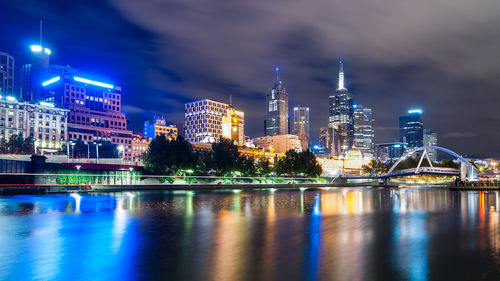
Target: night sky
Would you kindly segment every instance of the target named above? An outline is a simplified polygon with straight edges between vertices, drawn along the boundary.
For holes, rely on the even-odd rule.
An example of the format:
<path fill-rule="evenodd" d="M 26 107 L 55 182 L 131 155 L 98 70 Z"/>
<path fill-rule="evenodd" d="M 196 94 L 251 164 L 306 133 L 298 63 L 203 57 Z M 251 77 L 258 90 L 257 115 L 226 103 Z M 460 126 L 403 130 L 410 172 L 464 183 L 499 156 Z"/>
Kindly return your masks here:
<path fill-rule="evenodd" d="M 438 0 L 366 0 L 348 1 L 326 0 L 253 0 L 249 1 L 197 0 L 31 1 L 3 0 L 0 10 L 0 50 L 15 55 L 18 79 L 20 67 L 25 61 L 29 45 L 39 41 L 39 19 L 44 21 L 44 46 L 52 49 L 51 63 L 70 65 L 95 78 L 123 86 L 124 111 L 128 116 L 130 129 L 140 133 L 144 121 L 161 113 L 172 123 L 182 123 L 185 102 L 206 98 L 227 102 L 232 94 L 234 106 L 245 111 L 245 134 L 254 137 L 263 135 L 263 121 L 265 114 L 265 92 L 273 85 L 275 65 L 280 65 L 282 80 L 289 92 L 290 106 L 301 105 L 311 107 L 311 137 L 317 142 L 320 127 L 328 123 L 328 97 L 334 90 L 337 82 L 338 60 L 343 59 L 347 87 L 355 97 L 355 102 L 373 108 L 375 116 L 375 142 L 398 141 L 398 117 L 415 105 L 424 109 L 424 126 L 438 133 L 438 145 L 469 156 L 500 158 L 500 113 L 500 0 Z"/>

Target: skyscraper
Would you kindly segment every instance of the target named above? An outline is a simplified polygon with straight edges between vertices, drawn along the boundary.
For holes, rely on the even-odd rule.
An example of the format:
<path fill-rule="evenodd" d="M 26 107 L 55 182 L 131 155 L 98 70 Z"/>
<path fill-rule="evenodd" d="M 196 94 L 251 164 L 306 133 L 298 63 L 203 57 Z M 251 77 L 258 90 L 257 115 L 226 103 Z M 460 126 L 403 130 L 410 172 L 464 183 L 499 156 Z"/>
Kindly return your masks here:
<path fill-rule="evenodd" d="M 39 102 L 42 89 L 41 86 L 43 82 L 51 78 L 51 74 L 49 70 L 50 64 L 50 60 L 51 50 L 44 47 L 40 44 L 41 45 L 30 45 L 30 64 L 24 64 L 22 68 L 22 78 L 21 97 L 23 101 L 30 102 Z"/>
<path fill-rule="evenodd" d="M 288 120 L 289 116 L 288 99 L 288 94 L 283 86 L 282 80 L 280 81 L 279 71 L 279 67 L 275 67 L 276 76 L 276 80 L 274 85 L 266 95 L 266 114 L 265 129 L 266 135 L 270 136 L 288 134 Z"/>
<path fill-rule="evenodd" d="M 14 57 L 7 53 L 0 52 L 0 94 L 4 93 L 4 95 L 8 93 L 11 94 L 14 92 Z"/>
<path fill-rule="evenodd" d="M 354 125 L 353 102 L 353 97 L 344 86 L 344 74 L 342 61 L 340 61 L 340 65 L 338 81 L 338 86 L 334 94 L 329 97 L 329 124 L 334 124 L 338 126 L 342 152 L 345 152 L 353 146 L 354 142 Z"/>
<path fill-rule="evenodd" d="M 436 146 L 437 144 L 437 133 L 434 132 L 429 129 L 424 129 L 423 134 L 423 145 L 426 146 Z M 437 151 L 434 149 L 429 149 L 428 152 L 429 157 L 433 162 L 437 162 Z"/>
<path fill-rule="evenodd" d="M 374 141 L 373 143 L 374 135 L 374 118 L 373 114 L 372 109 L 357 105 L 353 105 L 354 109 L 354 147 L 358 149 L 362 152 L 368 154 L 374 154 Z"/>
<path fill-rule="evenodd" d="M 399 117 L 400 137 L 400 142 L 407 143 L 409 149 L 419 147 L 423 145 L 423 123 L 421 120 L 422 109 L 411 109 L 408 111 L 408 115 Z"/>
<path fill-rule="evenodd" d="M 300 133 L 300 129 L 302 124 L 304 125 L 305 134 L 307 135 L 308 139 L 310 139 L 309 128 L 309 108 L 307 107 L 296 106 L 295 108 L 294 106 L 292 117 L 293 117 L 293 121 L 292 134 L 297 135 L 301 134 Z"/>

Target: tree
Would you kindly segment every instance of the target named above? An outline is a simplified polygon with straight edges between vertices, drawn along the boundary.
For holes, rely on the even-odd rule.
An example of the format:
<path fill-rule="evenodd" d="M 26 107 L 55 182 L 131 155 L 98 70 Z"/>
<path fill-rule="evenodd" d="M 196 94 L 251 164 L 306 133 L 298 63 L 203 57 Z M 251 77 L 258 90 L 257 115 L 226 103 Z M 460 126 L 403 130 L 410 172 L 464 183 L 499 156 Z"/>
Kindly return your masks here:
<path fill-rule="evenodd" d="M 362 169 L 364 174 L 375 175 L 380 175 L 385 174 L 392 165 L 392 163 L 390 166 L 383 163 L 383 162 L 377 160 L 373 160 L 367 165 L 363 165 Z"/>
<path fill-rule="evenodd" d="M 275 165 L 276 172 L 278 175 L 299 176 L 314 177 L 318 177 L 322 172 L 321 166 L 317 160 L 316 156 L 309 150 L 301 152 L 297 152 L 293 150 L 288 150 L 283 158 L 279 159 Z"/>
<path fill-rule="evenodd" d="M 253 157 L 250 157 L 240 156 L 237 161 L 237 166 L 239 170 L 243 175 L 248 176 L 255 176 L 257 172 L 256 166 L 255 165 L 255 161 Z"/>
<path fill-rule="evenodd" d="M 270 166 L 270 161 L 266 158 L 260 158 L 256 166 L 256 170 L 258 174 L 263 175 L 267 175 L 271 173 L 272 171 L 271 164 Z"/>
<path fill-rule="evenodd" d="M 17 154 L 33 154 L 34 152 L 34 139 L 31 137 L 24 139 L 21 133 L 17 135 L 14 135 L 10 136 L 9 140 L 7 142 L 4 138 L 0 142 L 0 152 L 2 153 Z"/>
<path fill-rule="evenodd" d="M 212 144 L 212 152 L 206 155 L 206 157 L 211 157 L 208 161 L 212 166 L 216 174 L 221 175 L 228 175 L 233 171 L 237 170 L 238 166 L 238 162 L 240 157 L 237 146 L 229 139 L 225 138 L 221 138 L 219 142 Z"/>
<path fill-rule="evenodd" d="M 184 170 L 195 169 L 199 159 L 198 154 L 194 152 L 190 143 L 180 136 L 173 140 L 167 139 L 165 135 L 159 135 L 152 140 L 146 153 L 142 155 L 146 170 L 154 174 L 166 174 L 170 175 L 175 173 L 179 170 Z"/>

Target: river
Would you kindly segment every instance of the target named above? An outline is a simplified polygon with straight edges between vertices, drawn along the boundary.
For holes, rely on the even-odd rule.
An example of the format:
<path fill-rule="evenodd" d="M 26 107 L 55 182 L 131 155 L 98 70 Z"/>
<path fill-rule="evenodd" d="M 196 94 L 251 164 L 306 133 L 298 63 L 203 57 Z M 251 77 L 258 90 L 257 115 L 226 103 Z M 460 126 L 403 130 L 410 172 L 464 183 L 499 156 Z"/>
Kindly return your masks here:
<path fill-rule="evenodd" d="M 435 188 L 324 188 L 319 189 L 192 191 L 108 193 L 71 195 L 0 196 L 0 280 L 286 280 L 500 280 L 500 238 L 499 193 L 494 191 L 484 192 L 453 191 Z"/>

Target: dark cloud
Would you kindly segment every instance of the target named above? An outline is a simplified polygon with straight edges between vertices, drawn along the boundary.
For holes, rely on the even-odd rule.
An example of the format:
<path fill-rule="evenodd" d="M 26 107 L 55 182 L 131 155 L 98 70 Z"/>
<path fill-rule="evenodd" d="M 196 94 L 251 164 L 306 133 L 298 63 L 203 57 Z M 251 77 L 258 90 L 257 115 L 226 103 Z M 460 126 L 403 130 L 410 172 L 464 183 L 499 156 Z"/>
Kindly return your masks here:
<path fill-rule="evenodd" d="M 58 59 L 92 71 L 97 67 L 98 74 L 116 79 L 126 90 L 124 97 L 133 128 L 140 130 L 142 122 L 152 114 L 163 113 L 170 121 L 183 122 L 183 102 L 203 98 L 211 98 L 226 102 L 232 94 L 234 104 L 246 112 L 246 133 L 251 136 L 260 136 L 265 112 L 264 95 L 274 79 L 273 66 L 281 65 L 282 78 L 290 94 L 290 106 L 297 104 L 311 107 L 312 136 L 318 135 L 319 127 L 326 125 L 328 112 L 328 97 L 335 87 L 338 58 L 344 58 L 347 85 L 358 103 L 373 108 L 376 116 L 376 140 L 380 142 L 397 140 L 398 117 L 412 106 L 423 106 L 425 126 L 437 132 L 440 144 L 463 154 L 500 157 L 500 150 L 496 144 L 500 139 L 500 131 L 496 130 L 500 115 L 496 113 L 500 102 L 499 90 L 500 58 L 497 53 L 500 48 L 500 2 L 495 0 L 466 1 L 462 0 L 427 0 L 417 1 L 385 0 L 335 1 L 265 0 L 242 1 L 148 0 L 141 1 L 117 0 L 111 2 L 91 1 L 47 2 L 43 4 L 34 1 L 8 2 L 2 13 L 9 22 L 0 28 L 4 39 L 11 27 L 22 32 L 34 31 L 23 37 L 36 36 L 37 19 L 45 18 L 53 32 L 47 40 L 55 45 Z M 12 37 L 22 46 L 23 36 Z"/>

